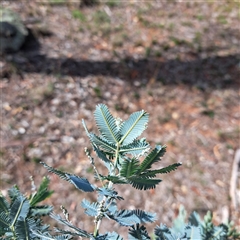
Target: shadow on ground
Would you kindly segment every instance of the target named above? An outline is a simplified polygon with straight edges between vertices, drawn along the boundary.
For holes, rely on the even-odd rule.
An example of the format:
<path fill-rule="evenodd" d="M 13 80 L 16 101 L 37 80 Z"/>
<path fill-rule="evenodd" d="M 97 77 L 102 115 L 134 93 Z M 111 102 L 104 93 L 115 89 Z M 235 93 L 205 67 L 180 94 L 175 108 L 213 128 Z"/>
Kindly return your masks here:
<path fill-rule="evenodd" d="M 201 58 L 197 56 L 191 61 L 182 61 L 177 59 L 165 61 L 148 58 L 135 60 L 132 56 L 116 61 L 97 61 L 68 58 L 51 58 L 40 54 L 40 47 L 36 39 L 33 38 L 28 41 L 28 47 L 23 49 L 23 50 L 19 56 L 19 53 L 13 54 L 10 62 L 13 63 L 19 73 L 37 73 L 59 75 L 66 75 L 84 77 L 91 75 L 99 75 L 117 77 L 127 81 L 134 82 L 135 80 L 142 81 L 145 83 L 154 78 L 156 81 L 160 81 L 164 84 L 185 84 L 191 86 L 195 86 L 203 90 L 210 88 L 224 89 L 225 88 L 234 88 L 239 87 L 238 82 L 240 71 L 239 58 L 240 60 L 240 54 L 224 56 L 216 56 L 205 58 Z"/>

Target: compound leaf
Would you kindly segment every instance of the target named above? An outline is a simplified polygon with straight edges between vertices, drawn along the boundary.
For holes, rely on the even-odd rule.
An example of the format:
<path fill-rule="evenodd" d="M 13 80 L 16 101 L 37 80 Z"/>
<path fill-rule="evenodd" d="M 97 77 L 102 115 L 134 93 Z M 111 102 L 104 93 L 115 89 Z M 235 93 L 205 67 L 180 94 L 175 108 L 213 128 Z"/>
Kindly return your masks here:
<path fill-rule="evenodd" d="M 49 183 L 50 181 L 48 177 L 44 177 L 39 187 L 39 189 L 38 189 L 36 194 L 32 197 L 31 196 L 30 202 L 31 206 L 35 206 L 38 203 L 44 200 L 52 195 L 53 191 L 49 191 L 48 189 Z"/>
<path fill-rule="evenodd" d="M 196 226 L 200 226 L 202 221 L 201 220 L 199 214 L 195 212 L 192 212 L 189 217 L 188 220 L 189 224 L 198 227 Z"/>
<path fill-rule="evenodd" d="M 132 177 L 128 178 L 129 183 L 135 188 L 141 190 L 154 189 L 158 183 L 159 183 L 163 180 L 159 179 L 149 179 L 144 177 L 134 176 L 130 176 Z"/>
<path fill-rule="evenodd" d="M 65 225 L 66 226 L 67 226 L 75 231 L 75 234 L 76 232 L 78 236 L 89 238 L 91 239 L 92 237 L 92 235 L 85 231 L 73 225 L 68 221 L 60 217 L 62 216 L 58 215 L 57 215 L 53 213 L 51 213 L 50 216 L 54 219 L 60 223 Z"/>
<path fill-rule="evenodd" d="M 181 232 L 184 228 L 186 224 L 185 223 L 187 214 L 185 209 L 183 205 L 180 205 L 178 216 L 174 219 L 173 224 L 172 230 L 176 233 L 177 233 Z"/>
<path fill-rule="evenodd" d="M 116 144 L 120 139 L 120 135 L 118 131 L 115 118 L 112 116 L 106 105 L 102 104 L 98 104 L 94 113 L 96 124 L 100 132 L 105 139 L 111 143 Z"/>
<path fill-rule="evenodd" d="M 154 230 L 155 235 L 159 238 L 156 239 L 163 240 L 176 240 L 181 239 L 173 233 L 172 232 L 166 225 L 161 224 L 160 226 L 156 226 Z"/>
<path fill-rule="evenodd" d="M 136 224 L 138 224 L 150 222 L 154 222 L 156 214 L 151 213 L 147 212 L 138 209 L 136 210 L 122 210 L 118 212 L 115 213 L 111 218 L 118 222 L 120 225 L 125 226 L 132 226 Z"/>
<path fill-rule="evenodd" d="M 55 236 L 51 236 L 49 232 L 43 233 L 42 233 L 38 231 L 32 230 L 32 232 L 34 235 L 35 236 L 40 237 L 41 240 L 68 240 L 72 239 L 72 236 L 68 235 L 70 234 L 66 234 Z M 80 236 L 78 234 L 74 233 L 72 233 L 72 235 L 76 236 Z M 65 231 L 69 233 L 71 232 L 69 231 Z M 65 232 L 63 229 L 62 232 Z M 62 231 L 57 231 L 60 232 Z"/>
<path fill-rule="evenodd" d="M 138 140 L 135 140 L 131 143 L 127 145 L 125 145 L 121 147 L 119 152 L 122 154 L 128 153 L 126 154 L 131 154 L 136 157 L 137 156 L 143 155 L 149 150 L 149 146 L 150 146 L 148 142 L 147 143 L 145 139 L 139 139 L 141 140 L 136 139 Z"/>
<path fill-rule="evenodd" d="M 122 135 L 120 142 L 122 145 L 126 145 L 132 143 L 135 139 L 141 135 L 143 131 L 147 128 L 147 124 L 149 116 L 149 114 L 143 110 L 142 111 L 136 112 L 130 115 L 129 119 L 122 124 L 120 129 L 121 137 Z"/>
<path fill-rule="evenodd" d="M 94 134 L 89 132 L 83 119 L 82 122 L 82 123 L 85 130 L 93 146 L 98 146 L 105 150 L 109 152 L 115 152 L 116 147 L 115 146 L 114 144 L 109 143 L 109 141 L 108 141 L 102 137 L 100 137 Z"/>
<path fill-rule="evenodd" d="M 91 192 L 95 190 L 95 187 L 89 183 L 89 182 L 86 178 L 82 178 L 71 174 L 70 176 L 70 174 L 66 174 L 69 178 L 69 180 L 76 188 L 85 192 Z"/>
<path fill-rule="evenodd" d="M 56 169 L 49 166 L 45 163 L 43 162 L 39 162 L 51 173 L 53 173 L 57 175 L 62 179 L 68 181 L 69 181 L 69 177 L 66 176 L 66 173 Z"/>
<path fill-rule="evenodd" d="M 175 163 L 173 164 L 168 166 L 160 169 L 152 170 L 147 171 L 140 174 L 139 176 L 149 178 L 153 178 L 157 175 L 155 174 L 160 174 L 171 173 L 169 172 L 176 170 L 179 166 L 183 165 L 180 163 Z"/>
<path fill-rule="evenodd" d="M 3 212 L 8 213 L 9 209 L 10 205 L 9 207 L 9 204 L 4 196 L 0 193 L 0 213 Z"/>
<path fill-rule="evenodd" d="M 113 233 L 109 233 L 102 235 L 100 235 L 95 238 L 95 240 L 123 240 L 123 238 L 115 232 L 111 232 Z"/>
<path fill-rule="evenodd" d="M 49 166 L 45 163 L 41 162 L 48 171 L 57 175 L 64 180 L 65 180 L 73 184 L 76 188 L 85 192 L 91 192 L 95 190 L 95 187 L 91 184 L 89 182 L 86 178 L 82 178 L 73 174 L 68 173 L 64 172 L 61 171 L 53 168 Z"/>
<path fill-rule="evenodd" d="M 123 197 L 119 196 L 118 193 L 119 192 L 117 192 L 113 189 L 108 188 L 104 187 L 102 188 L 98 188 L 97 190 L 100 196 L 101 195 L 107 197 L 112 200 L 112 199 L 119 200 L 123 200 Z"/>
<path fill-rule="evenodd" d="M 201 232 L 199 227 L 187 225 L 184 230 L 184 237 L 185 235 L 187 239 L 194 240 L 199 240 L 197 239 L 201 240 L 202 239 Z M 215 238 L 214 238 L 214 239 L 218 240 Z"/>
<path fill-rule="evenodd" d="M 9 215 L 12 222 L 11 223 L 12 226 L 14 226 L 16 222 L 17 222 L 20 217 L 24 219 L 27 215 L 29 211 L 30 205 L 29 201 L 24 197 L 21 195 L 19 195 L 14 201 L 12 206 L 11 207 L 10 211 L 10 215 Z"/>
<path fill-rule="evenodd" d="M 138 223 L 136 226 L 132 226 L 131 229 L 129 229 L 128 239 L 131 240 L 149 240 L 151 239 L 148 234 L 146 228 L 142 225 L 141 227 Z"/>
<path fill-rule="evenodd" d="M 3 212 L 1 212 L 0 215 L 0 231 L 1 235 L 5 233 L 5 229 L 4 231 L 5 228 L 7 232 L 7 229 L 9 229 L 11 224 L 11 220 L 8 215 L 7 213 Z"/>
<path fill-rule="evenodd" d="M 133 159 L 125 160 L 122 164 L 120 172 L 120 176 L 123 177 L 127 178 L 132 176 L 137 170 L 139 166 L 139 160 L 138 160 L 134 158 Z"/>
<path fill-rule="evenodd" d="M 26 218 L 21 217 L 17 220 L 15 229 L 17 238 L 17 239 L 21 240 L 20 239 L 28 240 L 32 239 L 30 237 L 30 230 L 28 222 Z"/>
<path fill-rule="evenodd" d="M 90 203 L 88 200 L 84 199 L 83 199 L 81 203 L 81 206 L 85 209 L 85 213 L 90 216 L 97 216 L 98 212 L 99 203 L 98 202 Z"/>
<path fill-rule="evenodd" d="M 48 205 L 45 205 L 41 206 L 35 206 L 30 208 L 30 215 L 35 217 L 36 216 L 44 216 L 48 215 L 52 212 L 53 208 L 53 207 Z"/>
<path fill-rule="evenodd" d="M 22 195 L 19 190 L 16 184 L 15 186 L 14 186 L 8 190 L 8 194 L 11 200 L 11 202 L 15 202 L 13 201 L 20 195 Z"/>
<path fill-rule="evenodd" d="M 98 146 L 102 149 L 111 153 L 115 152 L 116 150 L 116 146 L 113 144 L 107 141 L 107 140 L 92 133 L 90 133 L 89 136 L 90 137 L 90 141 L 94 144 Z"/>
<path fill-rule="evenodd" d="M 102 151 L 95 145 L 93 145 L 93 148 L 97 155 L 104 163 L 104 164 L 107 168 L 109 172 L 111 172 L 114 166 L 113 165 L 111 161 L 107 158 L 106 154 Z"/>
<path fill-rule="evenodd" d="M 163 147 L 159 145 L 155 147 L 156 148 L 152 150 L 146 157 L 141 164 L 138 169 L 138 174 L 139 174 L 151 168 L 152 164 L 159 161 L 160 159 L 160 157 L 162 157 L 166 151 L 166 147 Z"/>

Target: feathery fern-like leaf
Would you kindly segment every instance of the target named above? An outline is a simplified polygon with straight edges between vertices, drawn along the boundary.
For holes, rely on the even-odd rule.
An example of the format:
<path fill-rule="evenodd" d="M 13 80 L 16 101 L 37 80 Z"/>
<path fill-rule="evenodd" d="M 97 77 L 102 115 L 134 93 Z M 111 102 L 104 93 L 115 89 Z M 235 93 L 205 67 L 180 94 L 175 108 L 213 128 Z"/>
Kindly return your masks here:
<path fill-rule="evenodd" d="M 138 223 L 139 223 L 139 219 L 138 218 L 132 211 L 128 210 L 121 210 L 120 212 L 116 213 L 115 214 L 115 215 L 111 218 L 117 222 L 122 226 L 132 226 Z"/>
<path fill-rule="evenodd" d="M 200 218 L 199 214 L 195 213 L 197 212 L 192 212 L 189 217 L 188 220 L 189 224 L 193 226 L 196 226 L 197 227 L 201 225 L 202 221 Z"/>
<path fill-rule="evenodd" d="M 95 239 L 96 240 L 123 240 L 123 238 L 115 232 L 111 232 L 113 233 L 109 233 L 97 236 Z"/>
<path fill-rule="evenodd" d="M 53 191 L 49 191 L 48 188 L 50 181 L 48 177 L 44 177 L 42 180 L 42 181 L 35 195 L 30 198 L 30 204 L 31 206 L 35 206 L 38 203 L 44 200 L 52 195 Z"/>
<path fill-rule="evenodd" d="M 66 176 L 66 173 L 56 169 L 49 166 L 45 163 L 43 162 L 39 162 L 51 173 L 53 173 L 57 175 L 62 179 L 68 181 L 69 181 L 69 177 Z"/>
<path fill-rule="evenodd" d="M 115 213 L 111 218 L 118 222 L 120 225 L 125 226 L 132 226 L 136 224 L 140 224 L 150 222 L 154 222 L 156 219 L 156 214 L 147 212 L 138 209 L 136 210 L 122 210 L 118 212 Z"/>
<path fill-rule="evenodd" d="M 9 189 L 8 192 L 8 196 L 10 197 L 11 201 L 12 204 L 16 198 L 20 195 L 22 195 L 19 190 L 17 186 L 15 185 Z"/>
<path fill-rule="evenodd" d="M 104 163 L 104 164 L 107 168 L 110 173 L 114 167 L 111 161 L 107 158 L 106 154 L 102 151 L 95 145 L 93 145 L 93 148 L 96 153 L 96 154 Z"/>
<path fill-rule="evenodd" d="M 98 212 L 99 203 L 97 202 L 90 203 L 88 200 L 84 199 L 83 199 L 81 203 L 81 206 L 85 209 L 85 213 L 90 216 L 97 216 Z"/>
<path fill-rule="evenodd" d="M 49 232 L 43 233 L 40 232 L 36 230 L 32 230 L 32 232 L 34 235 L 34 236 L 38 237 L 42 240 L 68 240 L 73 239 L 71 235 L 67 234 L 66 234 L 55 236 L 50 235 L 50 233 Z M 73 233 L 73 237 L 75 235 L 79 236 L 77 234 Z"/>
<path fill-rule="evenodd" d="M 181 163 L 175 163 L 173 164 L 168 166 L 160 169 L 146 171 L 140 174 L 139 176 L 149 178 L 153 178 L 157 175 L 155 174 L 161 174 L 170 173 L 171 171 L 175 171 L 178 167 L 182 165 Z"/>
<path fill-rule="evenodd" d="M 95 190 L 95 187 L 89 183 L 87 179 L 86 178 L 82 178 L 73 174 L 68 173 L 64 172 L 61 171 L 53 168 L 47 165 L 46 163 L 42 162 L 41 162 L 48 171 L 57 175 L 64 180 L 65 180 L 73 184 L 76 188 L 85 192 L 91 192 Z"/>
<path fill-rule="evenodd" d="M 132 159 L 127 160 L 124 162 L 123 163 L 121 167 L 120 174 L 121 177 L 125 177 L 126 178 L 130 177 L 136 173 L 138 169 L 139 165 L 139 160 L 134 158 Z"/>
<path fill-rule="evenodd" d="M 102 137 L 100 137 L 94 134 L 89 132 L 85 123 L 83 119 L 82 122 L 82 123 L 85 130 L 93 146 L 97 147 L 97 146 L 109 152 L 115 152 L 116 148 L 115 144 L 112 144 L 107 141 L 107 140 Z"/>
<path fill-rule="evenodd" d="M 113 153 L 116 151 L 116 146 L 113 144 L 107 141 L 107 140 L 92 133 L 89 134 L 90 137 L 90 141 L 94 144 L 98 146 L 102 149 L 108 152 Z"/>
<path fill-rule="evenodd" d="M 93 237 L 92 234 L 90 234 L 87 232 L 75 226 L 68 221 L 64 219 L 59 215 L 57 215 L 53 213 L 51 213 L 50 216 L 58 222 L 65 225 L 66 226 L 67 226 L 75 231 L 78 235 L 79 236 L 88 238 L 92 238 Z"/>
<path fill-rule="evenodd" d="M 218 226 L 214 226 L 212 219 L 212 215 L 209 211 L 204 217 L 204 220 L 202 221 L 197 213 L 193 212 L 190 216 L 187 223 L 185 222 L 186 218 L 186 212 L 183 206 L 180 206 L 178 217 L 173 221 L 173 227 L 169 229 L 166 225 L 157 226 L 155 229 L 155 233 L 157 237 L 157 240 L 174 239 L 174 240 L 181 239 L 186 239 L 193 240 L 197 239 L 202 240 L 207 240 L 212 239 L 216 240 L 239 239 L 240 234 L 234 234 L 232 230 L 232 235 L 228 233 L 231 227 L 225 224 L 222 224 Z"/>
<path fill-rule="evenodd" d="M 188 239 L 191 240 L 197 240 L 197 239 L 201 240 L 202 238 L 200 228 L 198 227 L 187 225 L 186 225 L 184 229 L 184 233 L 182 233 L 182 237 L 183 236 Z M 213 239 L 217 240 L 216 238 Z"/>
<path fill-rule="evenodd" d="M 100 132 L 105 139 L 111 143 L 115 144 L 118 142 L 119 142 L 121 136 L 120 135 L 118 131 L 115 118 L 112 116 L 109 110 L 106 105 L 102 104 L 98 104 L 94 113 L 96 124 Z"/>
<path fill-rule="evenodd" d="M 68 234 L 58 235 L 60 236 L 55 236 L 55 238 L 53 239 L 58 240 L 68 240 L 73 239 L 72 236 L 80 236 L 77 234 L 73 233 L 72 235 Z"/>
<path fill-rule="evenodd" d="M 69 237 L 65 239 L 74 239 L 72 238 L 75 237 L 79 236 L 77 233 L 70 231 L 57 228 L 55 228 L 55 232 L 58 233 L 64 234 L 60 236 Z M 70 237 L 71 235 L 71 238 Z"/>
<path fill-rule="evenodd" d="M 101 195 L 107 197 L 108 197 L 109 200 L 113 200 L 111 199 L 118 200 L 124 200 L 123 197 L 119 196 L 118 193 L 119 192 L 117 192 L 113 189 L 108 188 L 104 187 L 102 188 L 98 188 L 97 190 L 100 196 Z"/>
<path fill-rule="evenodd" d="M 129 119 L 122 124 L 120 130 L 121 138 L 120 142 L 122 145 L 126 145 L 132 143 L 136 138 L 140 136 L 145 129 L 146 129 L 149 116 L 149 114 L 143 110 L 142 111 L 136 112 L 130 115 Z"/>
<path fill-rule="evenodd" d="M 82 119 L 82 124 L 85 130 L 88 137 L 89 137 L 90 132 L 89 131 L 85 123 L 84 119 Z"/>
<path fill-rule="evenodd" d="M 27 240 L 31 240 L 30 234 L 30 230 L 29 225 L 26 218 L 21 217 L 17 220 L 15 229 L 16 233 L 17 239 Z"/>
<path fill-rule="evenodd" d="M 10 228 L 11 224 L 11 220 L 8 214 L 4 212 L 1 212 L 0 215 L 0 231 L 1 235 L 0 236 L 3 234 Z"/>
<path fill-rule="evenodd" d="M 179 209 L 179 211 L 178 216 L 174 219 L 173 224 L 172 231 L 176 233 L 176 234 L 182 231 L 183 231 L 184 228 L 186 224 L 185 223 L 187 214 L 185 208 L 181 205 Z"/>
<path fill-rule="evenodd" d="M 72 175 L 68 174 L 67 175 L 69 178 L 69 182 L 71 182 L 76 188 L 85 192 L 93 192 L 95 189 L 95 187 L 91 184 L 89 182 L 86 178 L 81 178 L 77 176 L 70 174 Z"/>
<path fill-rule="evenodd" d="M 144 177 L 134 176 L 129 177 L 131 178 L 127 178 L 128 182 L 135 188 L 141 190 L 154 189 L 158 183 L 159 183 L 163 180 L 159 179 L 149 179 Z"/>
<path fill-rule="evenodd" d="M 227 225 L 222 224 L 218 226 L 214 226 L 214 229 L 213 238 L 217 240 L 222 240 L 224 236 L 225 237 L 227 238 L 228 236 L 228 230 L 226 226 Z"/>
<path fill-rule="evenodd" d="M 4 196 L 0 193 L 0 212 L 5 212 L 7 215 L 9 211 L 9 206 L 10 208 L 9 204 Z"/>
<path fill-rule="evenodd" d="M 30 212 L 29 212 L 31 216 L 35 217 L 36 216 L 44 216 L 48 215 L 52 212 L 53 208 L 53 207 L 48 205 L 45 205 L 41 206 L 35 206 L 30 208 Z"/>
<path fill-rule="evenodd" d="M 179 239 L 178 236 L 177 237 L 174 233 L 173 234 L 170 230 L 166 225 L 161 224 L 160 226 L 156 226 L 154 230 L 155 235 L 157 238 L 157 240 L 177 240 Z"/>
<path fill-rule="evenodd" d="M 120 150 L 120 154 L 126 154 L 124 153 L 131 154 L 136 157 L 139 156 L 143 155 L 148 152 L 150 146 L 148 142 L 147 143 L 145 139 L 137 140 L 139 139 L 135 140 L 131 143 L 127 145 L 123 146 L 121 146 Z"/>
<path fill-rule="evenodd" d="M 21 216 L 24 219 L 27 215 L 29 211 L 30 205 L 29 201 L 24 197 L 21 195 L 19 195 L 14 201 L 11 207 L 10 211 L 10 215 L 9 215 L 12 222 L 11 223 L 12 226 L 16 225 L 15 224 Z"/>
<path fill-rule="evenodd" d="M 139 174 L 151 168 L 152 164 L 156 162 L 160 161 L 160 157 L 162 157 L 166 151 L 166 147 L 163 147 L 158 145 L 149 153 L 140 165 L 137 172 Z"/>
<path fill-rule="evenodd" d="M 150 238 L 146 229 L 143 225 L 138 224 L 134 226 L 133 226 L 129 229 L 128 240 L 149 240 L 152 238 Z"/>
<path fill-rule="evenodd" d="M 182 163 L 175 163 L 173 164 L 172 164 L 166 167 L 160 169 L 156 169 L 156 173 L 159 174 L 164 174 L 169 173 L 176 170 L 178 167 L 182 165 Z M 152 171 L 154 171 L 153 169 Z"/>

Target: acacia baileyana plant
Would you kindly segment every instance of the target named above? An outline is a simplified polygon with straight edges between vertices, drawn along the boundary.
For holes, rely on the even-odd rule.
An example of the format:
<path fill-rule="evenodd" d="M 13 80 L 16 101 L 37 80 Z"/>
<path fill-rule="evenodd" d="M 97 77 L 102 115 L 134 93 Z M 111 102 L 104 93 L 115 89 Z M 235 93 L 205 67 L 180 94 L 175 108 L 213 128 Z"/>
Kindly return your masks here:
<path fill-rule="evenodd" d="M 97 170 L 94 158 L 90 155 L 90 151 L 86 148 L 85 151 L 93 167 L 95 174 L 95 179 L 99 182 L 98 186 L 91 183 L 86 179 L 75 175 L 57 170 L 49 166 L 45 163 L 42 163 L 48 171 L 73 184 L 76 188 L 85 192 L 95 192 L 98 196 L 98 202 L 93 202 L 83 199 L 81 204 L 84 209 L 86 214 L 94 218 L 94 229 L 93 233 L 89 233 L 72 225 L 67 218 L 64 219 L 58 215 L 52 214 L 50 215 L 59 222 L 64 224 L 71 228 L 75 232 L 69 232 L 58 230 L 63 234 L 69 234 L 72 236 L 77 236 L 92 239 L 122 239 L 116 232 L 108 233 L 102 233 L 101 228 L 102 219 L 106 218 L 110 221 L 114 221 L 125 227 L 129 227 L 129 235 L 131 239 L 139 239 L 138 236 L 147 236 L 147 232 L 142 224 L 149 222 L 154 222 L 156 214 L 144 211 L 139 209 L 133 210 L 118 210 L 117 206 L 117 202 L 124 199 L 114 190 L 114 184 L 129 184 L 133 187 L 140 190 L 146 190 L 155 188 L 162 180 L 157 178 L 157 174 L 169 173 L 182 164 L 176 163 L 161 169 L 152 169 L 153 164 L 160 161 L 166 150 L 165 146 L 157 146 L 151 150 L 149 143 L 143 138 L 138 138 L 147 127 L 149 116 L 144 110 L 131 114 L 128 120 L 123 121 L 119 118 L 114 118 L 110 112 L 106 105 L 101 104 L 96 107 L 94 114 L 95 119 L 100 135 L 89 132 L 83 120 L 83 125 L 91 143 L 93 149 L 98 157 L 107 169 L 108 174 L 104 175 Z M 143 157 L 145 159 L 140 161 Z"/>
<path fill-rule="evenodd" d="M 125 122 L 118 118 L 114 118 L 107 107 L 102 104 L 98 104 L 94 113 L 96 124 L 100 133 L 99 135 L 89 132 L 84 121 L 82 122 L 93 149 L 97 157 L 107 169 L 107 174 L 101 173 L 96 167 L 94 158 L 91 155 L 89 150 L 85 148 L 86 153 L 94 170 L 96 180 L 95 184 L 91 183 L 85 178 L 55 169 L 43 162 L 43 166 L 50 172 L 55 174 L 72 184 L 81 191 L 95 193 L 98 197 L 96 202 L 90 202 L 84 198 L 80 204 L 85 210 L 86 214 L 93 218 L 94 229 L 93 232 L 88 232 L 72 224 L 66 209 L 62 206 L 63 216 L 57 215 L 51 211 L 50 216 L 58 222 L 68 227 L 69 230 L 55 229 L 59 235 L 53 236 L 46 226 L 44 229 L 30 224 L 31 215 L 25 222 L 17 226 L 21 228 L 21 238 L 16 237 L 10 238 L 5 234 L 3 239 L 42 239 L 57 240 L 83 238 L 94 240 L 119 240 L 124 239 L 116 232 L 105 232 L 101 227 L 101 223 L 104 218 L 110 221 L 117 222 L 120 226 L 127 227 L 129 240 L 144 240 L 151 239 L 144 225 L 146 223 L 150 223 L 156 221 L 156 214 L 139 209 L 131 210 L 119 210 L 117 206 L 118 201 L 125 200 L 114 188 L 114 184 L 122 184 L 129 185 L 139 190 L 147 190 L 155 188 L 162 180 L 156 177 L 160 174 L 168 173 L 177 169 L 182 163 L 175 163 L 166 167 L 158 169 L 153 167 L 153 164 L 159 162 L 166 151 L 166 147 L 158 145 L 151 149 L 150 145 L 145 138 L 139 138 L 143 131 L 146 129 L 149 115 L 144 110 L 131 114 L 129 118 Z M 186 224 L 185 221 L 184 209 L 182 209 L 179 216 L 174 222 L 173 227 L 169 228 L 164 225 L 156 226 L 152 238 L 158 240 L 195 239 L 213 240 L 235 239 L 239 236 L 236 231 L 231 225 L 222 225 L 215 227 L 212 223 L 211 215 L 207 215 L 202 222 L 198 214 L 194 213 L 190 216 Z M 21 213 L 16 215 L 15 222 L 20 218 L 22 222 L 21 204 L 23 199 L 21 197 L 19 204 L 14 208 L 14 212 Z M 10 217 L 14 215 L 12 210 L 8 210 L 11 212 L 8 219 L 6 211 L 4 213 L 10 227 L 12 226 Z M 3 204 L 11 209 L 4 198 L 0 198 L 0 212 Z M 2 226 L 1 220 L 1 211 L 0 213 L 0 226 Z M 0 233 L 4 234 L 4 230 Z"/>
<path fill-rule="evenodd" d="M 49 215 L 53 208 L 48 205 L 39 205 L 39 203 L 49 197 L 54 192 L 48 190 L 49 182 L 48 178 L 44 177 L 38 189 L 37 190 L 34 183 L 32 179 L 32 192 L 29 196 L 25 196 L 21 193 L 16 185 L 8 190 L 8 196 L 11 202 L 8 202 L 7 198 L 0 192 L 0 239 L 20 240 L 31 239 L 39 239 L 31 230 L 36 230 L 44 234 L 45 232 L 46 234 L 50 231 L 48 225 L 44 224 L 41 218 L 42 216 Z"/>

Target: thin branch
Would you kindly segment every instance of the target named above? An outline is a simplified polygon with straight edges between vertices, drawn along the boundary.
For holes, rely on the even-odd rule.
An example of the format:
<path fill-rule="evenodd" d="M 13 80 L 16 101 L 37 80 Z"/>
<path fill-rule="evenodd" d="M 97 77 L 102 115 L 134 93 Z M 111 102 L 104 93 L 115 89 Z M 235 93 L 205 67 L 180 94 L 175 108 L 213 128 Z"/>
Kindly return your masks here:
<path fill-rule="evenodd" d="M 238 176 L 238 172 L 240 168 L 240 149 L 238 149 L 235 154 L 234 161 L 233 161 L 231 177 L 230 186 L 230 195 L 233 209 L 236 210 L 238 209 L 240 203 L 238 198 L 237 200 L 237 186 Z"/>

